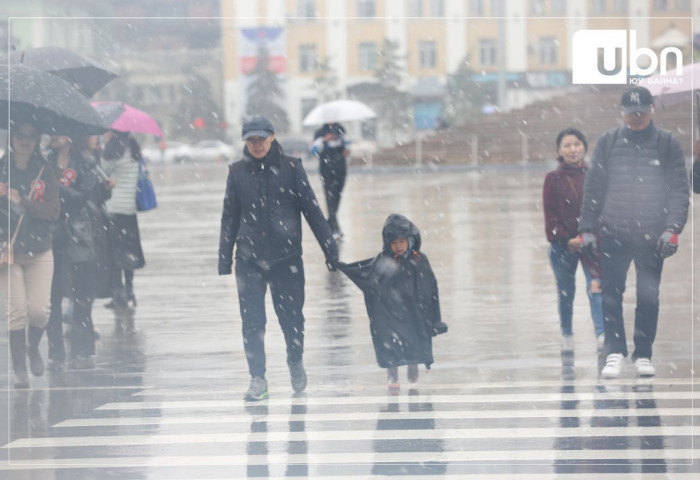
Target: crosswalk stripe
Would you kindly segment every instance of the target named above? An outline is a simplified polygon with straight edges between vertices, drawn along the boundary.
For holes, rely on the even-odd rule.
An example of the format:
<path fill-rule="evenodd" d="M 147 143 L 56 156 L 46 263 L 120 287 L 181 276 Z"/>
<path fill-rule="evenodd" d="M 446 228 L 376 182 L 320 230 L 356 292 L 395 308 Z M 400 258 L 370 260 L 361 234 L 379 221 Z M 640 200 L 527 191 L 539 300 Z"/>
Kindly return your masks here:
<path fill-rule="evenodd" d="M 105 446 L 145 445 L 202 444 L 212 444 L 250 442 L 287 442 L 296 441 L 315 442 L 371 440 L 415 440 L 438 439 L 482 439 L 505 438 L 514 439 L 543 438 L 582 438 L 602 436 L 608 437 L 637 436 L 647 437 L 654 436 L 685 436 L 694 435 L 692 426 L 636 427 L 602 427 L 580 426 L 575 428 L 475 428 L 453 429 L 347 430 L 290 432 L 286 431 L 226 433 L 132 435 L 95 435 L 75 437 L 26 438 L 13 441 L 3 448 L 82 447 Z"/>
<path fill-rule="evenodd" d="M 584 393 L 546 393 L 483 395 L 427 395 L 367 396 L 295 397 L 271 398 L 255 404 L 268 405 L 318 405 L 398 403 L 506 403 L 531 402 L 535 403 L 573 401 L 628 400 L 691 400 L 700 398 L 700 392 L 586 392 Z M 241 400 L 219 400 L 144 402 L 114 402 L 101 406 L 97 410 L 134 410 L 157 409 L 214 408 L 230 408 L 252 404 Z"/>
<path fill-rule="evenodd" d="M 612 417 L 654 417 L 691 416 L 695 414 L 693 408 L 663 408 L 619 409 L 557 409 L 527 410 L 441 411 L 372 412 L 352 412 L 351 419 L 347 413 L 272 414 L 258 415 L 245 414 L 235 415 L 224 414 L 220 415 L 174 416 L 152 417 L 130 417 L 108 418 L 71 419 L 55 424 L 54 428 L 69 427 L 140 426 L 155 425 L 167 425 L 248 423 L 258 421 L 271 423 L 284 422 L 361 421 L 431 419 L 496 419 L 519 418 L 577 418 L 583 422 L 590 422 L 591 418 Z M 700 415 L 699 409 L 696 415 Z"/>
<path fill-rule="evenodd" d="M 222 455 L 122 457 L 58 458 L 52 459 L 18 460 L 13 459 L 9 465 L 0 466 L 0 469 L 23 470 L 49 468 L 53 469 L 106 467 L 113 468 L 211 466 L 261 465 L 292 464 L 336 465 L 376 464 L 380 463 L 473 462 L 480 464 L 500 461 L 502 465 L 527 463 L 535 466 L 539 462 L 551 468 L 551 462 L 596 461 L 606 464 L 610 460 L 644 461 L 647 467 L 657 460 L 664 465 L 688 465 L 698 460 L 697 453 L 690 449 L 622 449 L 620 450 L 533 450 L 483 451 L 415 452 L 385 453 L 381 452 L 325 453 L 297 454 L 285 454 L 273 453 L 265 455 Z"/>
<path fill-rule="evenodd" d="M 687 378 L 656 378 L 652 379 L 617 379 L 610 381 L 591 379 L 584 379 L 572 381 L 530 381 L 510 382 L 447 384 L 441 384 L 425 383 L 417 384 L 415 388 L 427 388 L 431 390 L 465 390 L 523 388 L 555 388 L 599 386 L 607 388 L 617 386 L 646 386 L 655 387 L 700 386 L 700 381 Z M 147 388 L 132 395 L 136 396 L 162 396 L 203 395 L 239 393 L 245 392 L 247 388 L 247 380 L 239 382 L 239 386 L 233 386 L 217 388 Z M 364 385 L 349 385 L 319 384 L 313 386 L 314 391 L 350 392 L 361 391 L 379 391 L 386 390 L 386 384 Z M 272 385 L 269 389 L 269 393 L 286 392 L 290 391 L 288 387 L 276 387 Z"/>

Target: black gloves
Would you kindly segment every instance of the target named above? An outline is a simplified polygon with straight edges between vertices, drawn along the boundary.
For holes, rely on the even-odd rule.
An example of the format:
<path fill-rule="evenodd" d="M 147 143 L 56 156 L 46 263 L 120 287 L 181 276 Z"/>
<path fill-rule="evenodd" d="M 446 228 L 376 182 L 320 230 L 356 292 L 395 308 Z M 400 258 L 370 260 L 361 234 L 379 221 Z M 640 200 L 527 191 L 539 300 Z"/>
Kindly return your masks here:
<path fill-rule="evenodd" d="M 660 256 L 664 259 L 671 256 L 677 252 L 678 246 L 678 234 L 670 230 L 666 230 L 660 237 L 657 244 L 657 249 Z"/>

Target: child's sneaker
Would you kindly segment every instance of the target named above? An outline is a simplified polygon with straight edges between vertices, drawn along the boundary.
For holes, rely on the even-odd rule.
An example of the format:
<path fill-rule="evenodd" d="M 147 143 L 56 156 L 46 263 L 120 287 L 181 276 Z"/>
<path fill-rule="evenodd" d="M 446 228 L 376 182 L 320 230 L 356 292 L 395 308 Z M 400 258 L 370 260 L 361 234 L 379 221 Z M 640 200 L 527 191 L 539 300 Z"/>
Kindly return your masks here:
<path fill-rule="evenodd" d="M 246 392 L 244 398 L 247 401 L 257 401 L 269 398 L 268 397 L 268 389 L 267 382 L 265 379 L 258 377 L 252 377 L 250 383 L 249 388 Z"/>
<path fill-rule="evenodd" d="M 407 366 L 407 377 L 409 382 L 411 383 L 415 383 L 417 382 L 419 378 L 419 374 L 418 365 L 414 364 L 411 364 Z"/>
<path fill-rule="evenodd" d="M 398 367 L 388 367 L 387 370 L 387 376 L 388 386 L 390 390 L 399 390 Z"/>

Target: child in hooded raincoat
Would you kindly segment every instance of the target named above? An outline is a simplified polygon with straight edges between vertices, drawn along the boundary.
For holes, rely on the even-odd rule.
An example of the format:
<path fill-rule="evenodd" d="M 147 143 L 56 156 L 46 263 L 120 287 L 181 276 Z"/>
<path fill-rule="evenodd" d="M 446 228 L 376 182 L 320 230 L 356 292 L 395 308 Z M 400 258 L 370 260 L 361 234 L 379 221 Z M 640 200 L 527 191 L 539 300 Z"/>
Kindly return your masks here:
<path fill-rule="evenodd" d="M 391 214 L 387 219 L 382 231 L 383 249 L 375 258 L 347 264 L 339 263 L 339 269 L 345 274 L 363 291 L 370 322 L 370 330 L 377 360 L 379 367 L 386 368 L 390 388 L 398 388 L 398 366 L 408 365 L 407 376 L 410 383 L 418 381 L 418 364 L 424 363 L 428 369 L 433 362 L 432 337 L 447 331 L 447 325 L 441 321 L 437 282 L 426 255 L 420 251 L 421 239 L 419 229 L 403 215 Z"/>

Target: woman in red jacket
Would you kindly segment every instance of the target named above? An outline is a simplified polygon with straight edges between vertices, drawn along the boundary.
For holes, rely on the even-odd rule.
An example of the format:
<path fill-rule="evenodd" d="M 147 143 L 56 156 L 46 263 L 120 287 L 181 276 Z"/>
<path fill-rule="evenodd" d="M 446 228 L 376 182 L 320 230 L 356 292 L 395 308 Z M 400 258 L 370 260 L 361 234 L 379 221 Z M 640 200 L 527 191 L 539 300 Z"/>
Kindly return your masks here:
<path fill-rule="evenodd" d="M 580 259 L 583 266 L 594 327 L 599 353 L 602 349 L 604 337 L 600 275 L 600 252 L 595 257 L 581 256 L 581 243 L 577 233 L 583 193 L 583 188 L 587 167 L 584 157 L 587 150 L 587 142 L 583 133 L 574 128 L 566 128 L 559 133 L 556 141 L 559 166 L 545 176 L 543 192 L 543 206 L 545 218 L 545 232 L 550 245 L 550 260 L 556 281 L 558 293 L 558 306 L 562 339 L 561 348 L 562 352 L 573 352 L 574 347 L 572 323 L 575 288 L 575 274 Z"/>

